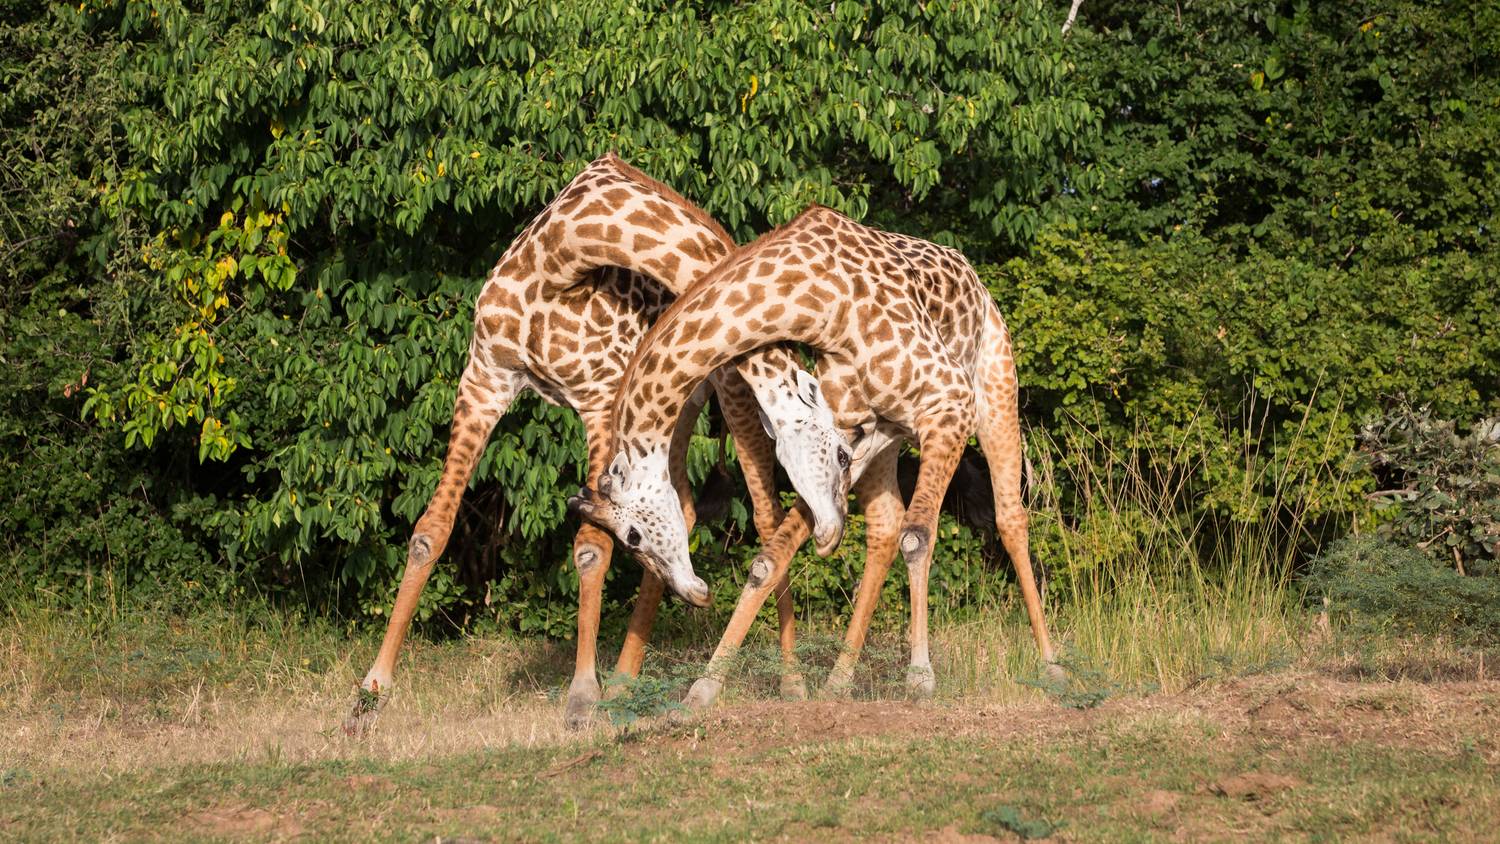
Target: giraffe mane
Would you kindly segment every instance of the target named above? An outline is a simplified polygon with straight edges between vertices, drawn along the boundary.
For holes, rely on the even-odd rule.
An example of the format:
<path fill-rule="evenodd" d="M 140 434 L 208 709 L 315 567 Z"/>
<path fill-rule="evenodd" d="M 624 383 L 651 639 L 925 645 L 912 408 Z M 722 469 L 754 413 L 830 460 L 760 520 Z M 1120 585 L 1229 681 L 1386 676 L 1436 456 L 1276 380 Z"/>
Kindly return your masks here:
<path fill-rule="evenodd" d="M 696 222 L 704 226 L 713 232 L 724 242 L 734 245 L 734 239 L 726 229 L 714 218 L 698 205 L 686 198 L 670 186 L 650 176 L 622 159 L 612 151 L 604 155 L 604 160 L 628 178 L 655 192 L 671 203 L 681 208 Z"/>

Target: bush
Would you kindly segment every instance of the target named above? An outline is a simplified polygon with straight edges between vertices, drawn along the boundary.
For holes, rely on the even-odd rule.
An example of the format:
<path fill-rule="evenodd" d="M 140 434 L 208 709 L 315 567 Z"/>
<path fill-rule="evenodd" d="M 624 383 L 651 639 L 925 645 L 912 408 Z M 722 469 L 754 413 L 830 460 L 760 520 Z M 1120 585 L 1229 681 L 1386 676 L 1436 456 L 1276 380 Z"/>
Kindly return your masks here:
<path fill-rule="evenodd" d="M 1489 646 L 1500 643 L 1500 577 L 1466 577 L 1414 548 L 1369 535 L 1344 539 L 1330 545 L 1311 565 L 1307 580 L 1310 596 L 1325 600 L 1328 614 L 1356 633 L 1368 635 L 1442 635 L 1463 644 Z"/>
<path fill-rule="evenodd" d="M 1408 407 L 1399 409 L 1363 430 L 1361 440 L 1388 488 L 1374 494 L 1388 509 L 1389 520 L 1383 527 L 1402 541 L 1414 543 L 1443 565 L 1451 563 L 1460 574 L 1500 576 L 1500 418 L 1483 419 L 1466 434 L 1460 434 L 1454 422 L 1433 418 L 1429 412 Z"/>
<path fill-rule="evenodd" d="M 273 2 L 260 5 L 89 0 L 80 6 L 21 1 L 0 14 L 0 227 L 0 545 L 17 589 L 41 588 L 82 604 L 98 599 L 97 580 L 191 596 L 246 589 L 372 620 L 385 611 L 402 567 L 404 541 L 435 483 L 479 281 L 512 236 L 585 161 L 611 148 L 700 201 L 743 239 L 817 200 L 882 226 L 958 245 L 977 262 L 1015 333 L 1026 417 L 1061 468 L 1047 504 L 1059 521 L 1036 529 L 1039 562 L 1065 558 L 1067 534 L 1111 539 L 1086 565 L 1103 565 L 1164 541 L 1204 562 L 1242 557 L 1222 550 L 1251 535 L 1295 557 L 1372 518 L 1370 494 L 1393 470 L 1367 467 L 1356 447 L 1360 424 L 1405 401 L 1445 418 L 1474 419 L 1500 412 L 1495 159 L 1500 153 L 1500 10 L 1454 16 L 1444 3 L 1090 2 L 1065 40 L 1060 5 L 1028 1 L 640 5 L 631 2 L 531 4 Z M 573 413 L 526 398 L 499 425 L 418 616 L 565 636 L 575 624 L 564 500 L 582 478 L 582 436 Z M 982 539 L 947 521 L 933 607 L 958 612 L 1001 598 L 1008 586 Z M 799 560 L 801 605 L 820 615 L 845 611 L 862 558 L 852 545 L 830 562 Z M 703 570 L 736 583 L 744 573 L 745 503 L 738 486 L 727 517 L 694 533 Z M 1176 491 L 1165 510 L 1091 511 L 1083 479 L 1137 475 Z M 690 449 L 690 474 L 700 483 L 720 456 L 711 414 Z M 627 599 L 640 572 L 623 560 L 611 570 L 610 600 Z M 900 607 L 901 565 L 882 608 Z M 1465 569 L 1489 564 L 1466 544 Z"/>
<path fill-rule="evenodd" d="M 96 246 L 76 278 L 132 280 L 115 303 L 130 331 L 109 338 L 100 366 L 74 405 L 126 460 L 157 468 L 166 499 L 193 508 L 208 557 L 223 560 L 241 582 L 371 617 L 384 612 L 403 563 L 406 538 L 435 483 L 479 283 L 509 240 L 586 161 L 610 149 L 681 188 L 744 239 L 817 201 L 891 225 L 919 217 L 934 236 L 984 254 L 1023 242 L 1040 224 L 1038 197 L 1061 190 L 1061 160 L 1095 124 L 1087 103 L 1067 93 L 1063 43 L 1050 10 L 1037 0 L 990 0 L 961 7 L 896 0 L 871 6 L 798 2 L 658 8 L 628 2 L 525 4 L 274 2 L 260 6 L 91 1 L 49 15 L 53 30 L 122 45 L 112 68 L 120 165 L 88 172 Z M 447 561 L 424 596 L 420 616 L 494 617 L 527 631 L 564 635 L 573 625 L 564 499 L 582 481 L 582 432 L 573 414 L 526 398 L 505 417 L 481 463 Z M 714 440 L 696 442 L 698 464 Z"/>

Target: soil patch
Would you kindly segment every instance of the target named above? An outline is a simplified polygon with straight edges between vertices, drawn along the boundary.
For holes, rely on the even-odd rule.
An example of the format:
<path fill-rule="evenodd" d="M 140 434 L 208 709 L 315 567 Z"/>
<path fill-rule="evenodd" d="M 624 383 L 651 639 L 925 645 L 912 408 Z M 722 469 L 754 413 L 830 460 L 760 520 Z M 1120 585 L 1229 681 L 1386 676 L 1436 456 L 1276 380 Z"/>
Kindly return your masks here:
<path fill-rule="evenodd" d="M 185 818 L 187 824 L 199 833 L 225 837 L 252 837 L 282 840 L 300 835 L 303 831 L 303 825 L 295 818 L 274 813 L 265 809 L 250 807 L 232 807 L 211 809 L 190 813 Z"/>
<path fill-rule="evenodd" d="M 1295 777 L 1267 772 L 1248 772 L 1220 778 L 1207 788 L 1212 793 L 1226 798 L 1245 800 L 1260 800 L 1270 795 L 1304 786 L 1303 782 Z"/>

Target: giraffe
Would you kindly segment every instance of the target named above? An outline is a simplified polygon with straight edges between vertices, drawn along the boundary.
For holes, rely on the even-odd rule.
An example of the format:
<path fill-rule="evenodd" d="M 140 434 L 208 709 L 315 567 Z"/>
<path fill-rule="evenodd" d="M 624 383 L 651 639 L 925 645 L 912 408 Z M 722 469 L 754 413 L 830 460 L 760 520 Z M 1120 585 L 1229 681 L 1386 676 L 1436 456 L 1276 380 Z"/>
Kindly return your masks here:
<path fill-rule="evenodd" d="M 588 442 L 590 483 L 597 477 L 610 439 L 609 420 L 614 391 L 635 346 L 672 299 L 734 248 L 733 239 L 711 217 L 671 189 L 608 153 L 583 169 L 523 231 L 495 265 L 478 298 L 468 362 L 458 387 L 449 445 L 440 481 L 410 540 L 405 571 L 380 649 L 344 726 L 356 735 L 370 728 L 391 688 L 395 664 L 422 589 L 448 541 L 462 495 L 495 424 L 522 390 L 532 389 L 548 402 L 573 407 L 582 418 Z M 772 447 L 764 430 L 777 432 L 776 450 L 793 460 L 797 449 L 848 449 L 814 380 L 787 351 L 775 349 L 746 359 L 745 376 L 728 369 L 713 381 L 731 434 L 735 437 L 761 537 L 771 537 L 783 514 L 775 496 Z M 610 536 L 586 523 L 575 535 L 572 557 L 580 577 L 577 655 L 565 710 L 568 726 L 585 724 L 600 693 L 595 667 L 601 594 L 613 547 Z M 708 588 L 688 569 L 685 574 L 647 567 L 616 670 L 633 677 L 642 665 L 645 644 L 667 581 L 692 605 L 708 604 Z M 685 543 L 693 512 L 681 456 L 706 393 L 699 393 L 673 435 L 674 467 L 659 492 L 674 499 L 671 539 Z M 783 690 L 789 697 L 804 694 L 792 651 L 794 633 L 790 595 L 782 583 L 777 596 L 784 661 Z M 837 546 L 845 510 L 829 503 L 818 531 L 820 548 Z M 626 534 L 625 546 L 637 550 L 640 534 Z"/>
<path fill-rule="evenodd" d="M 846 692 L 882 584 L 898 549 L 909 568 L 911 612 L 907 686 L 920 697 L 935 691 L 927 637 L 927 581 L 939 506 L 969 435 L 976 433 L 990 466 L 999 532 L 1016 569 L 1038 653 L 1054 677 L 1058 672 L 1030 562 L 1027 514 L 1021 498 L 1022 449 L 1018 412 L 1018 384 L 1009 333 L 997 307 L 967 261 L 957 251 L 915 238 L 868 228 L 831 209 L 816 206 L 735 253 L 678 298 L 639 346 L 615 397 L 612 456 L 596 490 L 585 487 L 575 501 L 588 519 L 613 531 L 664 505 L 658 498 L 634 494 L 659 467 L 677 414 L 698 383 L 721 364 L 768 345 L 796 340 L 820 351 L 819 382 L 835 417 L 854 443 L 852 468 L 840 456 L 808 473 L 832 476 L 846 470 L 865 509 L 869 548 L 843 653 L 829 679 L 834 693 Z M 808 534 L 809 506 L 838 487 L 797 487 L 801 499 L 756 559 L 730 622 L 705 674 L 689 693 L 688 704 L 703 707 L 716 699 L 726 664 L 774 585 L 784 578 L 792 555 Z M 909 505 L 904 507 L 895 476 L 899 446 L 913 439 L 922 453 L 918 480 Z"/>

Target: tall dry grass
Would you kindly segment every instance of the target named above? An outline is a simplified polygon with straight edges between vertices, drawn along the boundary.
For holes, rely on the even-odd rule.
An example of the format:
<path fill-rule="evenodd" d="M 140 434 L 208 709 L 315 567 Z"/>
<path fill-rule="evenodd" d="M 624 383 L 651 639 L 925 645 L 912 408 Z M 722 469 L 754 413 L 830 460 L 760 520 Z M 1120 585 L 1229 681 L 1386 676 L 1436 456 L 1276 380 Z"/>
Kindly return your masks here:
<path fill-rule="evenodd" d="M 1235 423 L 1201 411 L 1168 438 L 1137 430 L 1128 450 L 1089 433 L 1092 426 L 1076 425 L 1062 438 L 1034 429 L 1028 437 L 1033 468 L 1030 506 L 1033 555 L 1052 572 L 1047 602 L 1051 627 L 1077 682 L 1173 691 L 1216 677 L 1286 665 L 1301 655 L 1309 623 L 1291 574 L 1303 555 L 1323 541 L 1322 503 L 1347 493 L 1351 481 L 1346 448 L 1331 431 L 1312 432 L 1306 419 L 1280 434 L 1263 421 L 1255 425 L 1253 404 Z M 940 630 L 947 686 L 958 694 L 1014 695 L 1036 675 L 1035 649 L 1019 611 L 998 609 L 990 617 Z M 1213 506 L 1199 506 L 1208 453 L 1231 443 L 1242 457 L 1232 484 L 1217 484 Z"/>
<path fill-rule="evenodd" d="M 0 618 L 0 734 L 0 771 L 52 770 L 108 774 L 164 765 L 249 762 L 294 764 L 331 759 L 401 760 L 506 747 L 567 746 L 595 741 L 598 732 L 570 733 L 564 729 L 552 681 L 571 663 L 571 650 L 563 644 L 496 636 L 435 643 L 415 637 L 404 652 L 395 692 L 374 735 L 354 742 L 339 727 L 354 698 L 354 688 L 378 645 L 378 632 L 351 637 L 331 625 L 265 605 L 199 609 L 181 618 L 140 608 L 122 610 L 111 618 L 87 620 L 38 603 L 8 608 Z"/>

